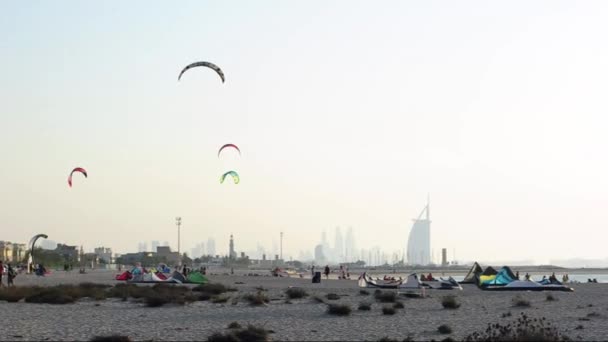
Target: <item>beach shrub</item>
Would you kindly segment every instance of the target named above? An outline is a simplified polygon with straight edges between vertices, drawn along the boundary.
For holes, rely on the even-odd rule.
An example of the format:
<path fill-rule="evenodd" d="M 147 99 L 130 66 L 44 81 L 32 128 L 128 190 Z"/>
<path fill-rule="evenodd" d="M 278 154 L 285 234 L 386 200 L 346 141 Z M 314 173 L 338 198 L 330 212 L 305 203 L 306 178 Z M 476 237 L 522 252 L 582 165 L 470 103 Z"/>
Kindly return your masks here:
<path fill-rule="evenodd" d="M 558 300 L 557 297 L 554 297 L 553 294 L 550 293 L 546 295 L 546 301 L 556 301 Z"/>
<path fill-rule="evenodd" d="M 32 291 L 34 292 L 25 296 L 25 301 L 28 303 L 34 303 L 57 304 L 69 304 L 75 302 L 75 298 L 68 295 L 63 292 L 57 287 L 50 287 L 46 288 L 41 288 L 37 291 Z"/>
<path fill-rule="evenodd" d="M 393 308 L 398 309 L 402 309 L 404 308 L 404 304 L 401 302 L 398 301 L 393 304 Z"/>
<path fill-rule="evenodd" d="M 394 315 L 396 313 L 396 309 L 390 306 L 384 306 L 382 309 L 383 314 L 386 315 Z"/>
<path fill-rule="evenodd" d="M 308 294 L 304 289 L 300 288 L 288 288 L 285 292 L 289 299 L 299 299 L 308 296 Z"/>
<path fill-rule="evenodd" d="M 328 307 L 327 312 L 332 315 L 345 316 L 350 314 L 352 310 L 350 306 L 345 304 L 329 304 Z"/>
<path fill-rule="evenodd" d="M 233 292 L 238 291 L 237 289 L 228 287 L 220 283 L 209 283 L 205 284 L 202 284 L 192 288 L 192 291 L 199 292 L 209 293 L 213 295 L 219 295 L 228 292 Z"/>
<path fill-rule="evenodd" d="M 157 293 L 154 293 L 144 297 L 144 302 L 147 307 L 159 307 L 170 302 L 169 299 Z"/>
<path fill-rule="evenodd" d="M 94 337 L 89 341 L 94 342 L 129 342 L 133 341 L 130 337 L 123 335 L 109 335 L 107 336 L 96 336 Z"/>
<path fill-rule="evenodd" d="M 197 298 L 199 302 L 200 301 L 207 301 L 211 299 L 212 295 L 208 293 L 202 292 L 204 293 L 200 293 Z"/>
<path fill-rule="evenodd" d="M 337 294 L 333 293 L 330 293 L 326 295 L 326 298 L 329 300 L 339 300 L 340 298 L 341 297 Z"/>
<path fill-rule="evenodd" d="M 240 341 L 232 332 L 226 333 L 215 332 L 207 338 L 207 342 L 240 342 Z"/>
<path fill-rule="evenodd" d="M 262 327 L 257 327 L 250 324 L 247 328 L 236 331 L 235 335 L 239 340 L 243 342 L 248 341 L 271 341 L 269 336 L 270 332 Z"/>
<path fill-rule="evenodd" d="M 396 292 L 385 292 L 379 291 L 374 293 L 374 296 L 377 301 L 384 303 L 393 303 L 397 300 L 397 296 Z"/>
<path fill-rule="evenodd" d="M 230 298 L 230 296 L 226 296 L 220 295 L 219 296 L 215 296 L 211 297 L 211 302 L 216 304 L 221 303 L 227 303 Z"/>
<path fill-rule="evenodd" d="M 256 306 L 264 305 L 270 301 L 268 297 L 262 292 L 258 292 L 255 294 L 247 294 L 243 296 L 244 299 L 248 301 L 251 305 Z"/>
<path fill-rule="evenodd" d="M 371 304 L 369 303 L 365 303 L 363 302 L 359 304 L 358 309 L 358 310 L 363 311 L 367 311 L 371 310 Z"/>
<path fill-rule="evenodd" d="M 362 289 L 359 291 L 360 295 L 364 295 L 365 296 L 370 295 L 370 292 L 366 290 Z"/>
<path fill-rule="evenodd" d="M 243 327 L 237 322 L 232 322 L 228 325 L 228 329 L 239 329 Z"/>
<path fill-rule="evenodd" d="M 423 298 L 421 294 L 409 291 L 405 293 L 401 293 L 401 296 L 403 296 L 407 298 Z"/>
<path fill-rule="evenodd" d="M 0 288 L 0 301 L 14 302 L 18 302 L 25 297 L 27 292 L 23 290 L 20 290 L 23 288 L 11 287 L 9 288 Z"/>
<path fill-rule="evenodd" d="M 441 302 L 441 303 L 444 309 L 458 309 L 461 305 L 460 303 L 454 295 L 449 295 L 442 297 Z"/>
<path fill-rule="evenodd" d="M 592 313 L 588 313 L 586 316 L 586 317 L 591 318 L 596 318 L 601 316 L 599 313 L 595 312 L 590 312 Z"/>
<path fill-rule="evenodd" d="M 452 329 L 451 327 L 445 324 L 441 324 L 437 329 L 437 331 L 441 334 L 451 334 L 453 330 Z"/>
<path fill-rule="evenodd" d="M 512 299 L 512 305 L 515 307 L 525 308 L 526 307 L 530 307 L 531 305 L 530 301 L 518 295 Z"/>
<path fill-rule="evenodd" d="M 324 299 L 321 297 L 316 295 L 312 297 L 313 300 L 318 303 L 325 303 Z"/>
<path fill-rule="evenodd" d="M 208 337 L 207 341 L 212 342 L 233 342 L 266 341 L 270 341 L 269 331 L 261 327 L 257 327 L 249 324 L 246 328 L 236 328 L 229 332 L 223 333 L 217 332 Z"/>
<path fill-rule="evenodd" d="M 391 337 L 385 336 L 378 340 L 378 342 L 399 342 L 398 340 L 390 338 Z"/>
<path fill-rule="evenodd" d="M 533 319 L 522 313 L 516 322 L 488 324 L 487 328 L 482 332 L 475 332 L 464 339 L 466 341 L 564 341 L 571 340 L 570 337 L 564 334 L 557 328 L 551 325 L 544 317 Z"/>

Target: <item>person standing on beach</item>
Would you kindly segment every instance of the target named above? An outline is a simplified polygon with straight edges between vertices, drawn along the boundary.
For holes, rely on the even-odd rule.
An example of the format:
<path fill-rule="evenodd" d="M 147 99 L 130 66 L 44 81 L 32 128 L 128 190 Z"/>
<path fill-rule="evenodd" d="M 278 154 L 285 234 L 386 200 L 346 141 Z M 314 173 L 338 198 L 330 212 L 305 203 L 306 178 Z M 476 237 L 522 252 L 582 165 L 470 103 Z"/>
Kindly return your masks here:
<path fill-rule="evenodd" d="M 330 272 L 330 269 L 328 265 L 327 264 L 324 270 L 325 276 L 326 274 L 326 278 L 327 280 Z"/>
<path fill-rule="evenodd" d="M 4 286 L 3 285 L 2 282 L 2 277 L 4 270 L 4 266 L 2 260 L 0 260 L 0 287 Z"/>
<path fill-rule="evenodd" d="M 10 287 L 14 287 L 14 278 L 15 278 L 17 274 L 15 270 L 12 268 L 11 264 L 8 264 L 7 276 L 8 281 L 7 286 Z"/>
<path fill-rule="evenodd" d="M 314 277 L 315 273 L 315 268 L 314 264 L 311 268 L 311 276 Z"/>

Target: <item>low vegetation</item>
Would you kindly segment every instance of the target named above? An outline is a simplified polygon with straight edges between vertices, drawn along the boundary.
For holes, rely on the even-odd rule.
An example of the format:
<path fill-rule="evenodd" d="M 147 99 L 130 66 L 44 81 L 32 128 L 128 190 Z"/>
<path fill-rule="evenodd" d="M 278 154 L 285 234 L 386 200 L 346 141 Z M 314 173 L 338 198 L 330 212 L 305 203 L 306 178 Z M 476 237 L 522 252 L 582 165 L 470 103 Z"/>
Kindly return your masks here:
<path fill-rule="evenodd" d="M 199 292 L 208 293 L 214 295 L 219 295 L 228 292 L 233 292 L 238 291 L 237 289 L 228 287 L 220 283 L 207 283 L 209 284 L 204 284 L 196 286 L 197 287 L 192 288 L 192 291 Z"/>
<path fill-rule="evenodd" d="M 321 297 L 316 295 L 312 297 L 312 300 L 318 303 L 325 303 L 324 299 Z"/>
<path fill-rule="evenodd" d="M 556 327 L 551 325 L 551 323 L 546 321 L 546 318 L 530 318 L 522 312 L 520 316 L 515 322 L 488 324 L 488 327 L 482 332 L 476 332 L 466 337 L 464 341 L 562 341 L 571 340 L 568 336 L 564 334 Z"/>
<path fill-rule="evenodd" d="M 366 296 L 370 295 L 370 292 L 366 290 L 362 289 L 359 291 L 360 295 L 362 295 Z"/>
<path fill-rule="evenodd" d="M 397 296 L 396 292 L 389 291 L 391 292 L 376 291 L 374 294 L 375 299 L 379 302 L 386 303 L 393 303 L 397 300 Z"/>
<path fill-rule="evenodd" d="M 219 296 L 215 296 L 211 297 L 211 302 L 215 304 L 227 303 L 230 298 L 230 296 L 224 295 L 217 295 Z"/>
<path fill-rule="evenodd" d="M 231 329 L 231 331 L 224 333 L 217 332 L 208 337 L 207 341 L 212 342 L 233 342 L 266 341 L 271 341 L 270 336 L 270 331 L 269 331 L 262 327 L 257 327 L 249 324 L 246 328 L 235 328 Z"/>
<path fill-rule="evenodd" d="M 326 295 L 326 298 L 329 300 L 339 300 L 340 298 L 341 297 L 337 294 L 333 293 L 330 293 Z"/>
<path fill-rule="evenodd" d="M 133 341 L 130 337 L 123 335 L 109 335 L 107 336 L 96 336 L 94 337 L 89 341 L 94 342 L 129 342 Z"/>
<path fill-rule="evenodd" d="M 517 296 L 512 299 L 512 305 L 515 307 L 523 308 L 530 307 L 531 305 L 530 301 L 520 296 Z"/>
<path fill-rule="evenodd" d="M 451 327 L 445 324 L 441 324 L 437 329 L 437 331 L 441 334 L 451 334 L 453 331 Z"/>
<path fill-rule="evenodd" d="M 332 315 L 345 316 L 350 315 L 350 314 L 352 310 L 350 306 L 345 304 L 329 304 L 327 310 L 328 313 Z"/>
<path fill-rule="evenodd" d="M 371 310 L 371 305 L 372 304 L 363 302 L 359 304 L 358 309 L 360 311 L 367 311 Z"/>
<path fill-rule="evenodd" d="M 241 329 L 242 327 L 238 322 L 234 321 L 229 324 L 227 328 L 230 329 Z"/>
<path fill-rule="evenodd" d="M 300 288 L 288 288 L 285 292 L 285 293 L 289 299 L 299 299 L 308 296 L 308 294 L 304 289 Z"/>
<path fill-rule="evenodd" d="M 251 305 L 255 306 L 259 306 L 267 304 L 270 301 L 266 294 L 260 291 L 255 294 L 247 294 L 243 296 L 243 299 L 247 300 Z"/>
<path fill-rule="evenodd" d="M 399 302 L 395 302 L 393 305 L 393 308 L 398 309 L 402 309 L 404 308 L 404 304 L 403 303 L 398 301 Z"/>
<path fill-rule="evenodd" d="M 554 295 L 550 293 L 546 295 L 546 301 L 557 301 L 558 299 L 557 297 L 553 296 Z"/>
<path fill-rule="evenodd" d="M 385 315 L 394 315 L 396 313 L 396 309 L 390 306 L 384 306 L 382 309 L 382 313 Z"/>
<path fill-rule="evenodd" d="M 456 296 L 452 295 L 448 295 L 441 298 L 441 303 L 444 309 L 458 309 L 461 305 Z"/>
<path fill-rule="evenodd" d="M 156 284 L 152 286 L 138 286 L 134 284 L 122 283 L 113 286 L 89 283 L 82 283 L 78 285 L 61 285 L 44 287 L 36 286 L 26 286 L 6 288 L 0 288 L 0 301 L 17 302 L 23 300 L 28 303 L 61 304 L 68 304 L 73 303 L 83 298 L 90 298 L 98 301 L 110 298 L 117 298 L 126 301 L 130 299 L 138 303 L 143 303 L 149 307 L 158 307 L 169 303 L 183 305 L 190 302 L 211 300 L 215 302 L 225 302 L 225 298 L 221 294 L 234 290 L 221 284 L 208 284 L 195 287 L 191 291 L 190 287 L 168 284 Z"/>

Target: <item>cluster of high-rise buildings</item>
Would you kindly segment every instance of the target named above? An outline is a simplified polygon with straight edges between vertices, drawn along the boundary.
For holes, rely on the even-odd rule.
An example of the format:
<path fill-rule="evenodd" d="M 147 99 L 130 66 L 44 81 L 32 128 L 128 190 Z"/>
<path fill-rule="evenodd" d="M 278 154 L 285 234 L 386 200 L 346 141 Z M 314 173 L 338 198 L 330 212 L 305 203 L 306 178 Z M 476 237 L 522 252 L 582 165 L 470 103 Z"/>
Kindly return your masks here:
<path fill-rule="evenodd" d="M 414 265 L 428 265 L 433 263 L 431 247 L 430 221 L 430 206 L 428 202 L 417 218 L 413 220 L 413 224 L 411 228 L 405 250 L 401 251 L 395 251 L 391 253 L 378 246 L 365 249 L 357 249 L 354 235 L 352 227 L 349 227 L 344 237 L 339 227 L 335 228 L 333 248 L 329 243 L 325 232 L 322 233 L 321 242 L 315 246 L 313 259 L 316 264 L 335 263 L 350 263 L 358 261 L 363 261 L 367 265 L 403 264 Z M 445 249 L 442 252 L 442 264 L 447 264 L 447 257 Z M 304 259 L 308 256 L 304 253 L 300 253 Z"/>

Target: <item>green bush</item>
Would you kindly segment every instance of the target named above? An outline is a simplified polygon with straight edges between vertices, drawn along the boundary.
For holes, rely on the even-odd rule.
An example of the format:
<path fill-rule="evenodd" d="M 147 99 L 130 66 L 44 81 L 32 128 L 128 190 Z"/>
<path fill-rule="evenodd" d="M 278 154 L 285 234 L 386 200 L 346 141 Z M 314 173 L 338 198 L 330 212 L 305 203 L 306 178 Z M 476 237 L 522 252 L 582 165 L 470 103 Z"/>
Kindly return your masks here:
<path fill-rule="evenodd" d="M 93 342 L 130 342 L 133 340 L 128 337 L 129 336 L 121 335 L 111 335 L 107 336 L 97 336 L 93 337 L 90 341 Z"/>
<path fill-rule="evenodd" d="M 243 296 L 244 299 L 248 301 L 251 305 L 257 306 L 264 305 L 270 301 L 268 297 L 262 292 L 258 292 L 255 294 L 247 294 Z"/>
<path fill-rule="evenodd" d="M 512 299 L 512 304 L 514 307 L 518 307 L 523 308 L 530 307 L 531 305 L 530 301 L 520 296 L 517 296 Z"/>
<path fill-rule="evenodd" d="M 461 305 L 460 303 L 454 295 L 450 295 L 442 297 L 441 302 L 442 305 L 444 309 L 458 309 Z"/>
<path fill-rule="evenodd" d="M 440 334 L 451 334 L 452 332 L 452 328 L 449 326 L 445 324 L 443 324 L 439 326 L 438 329 L 437 329 Z"/>
<path fill-rule="evenodd" d="M 337 294 L 333 293 L 330 293 L 326 295 L 326 298 L 329 300 L 339 300 L 340 298 L 341 297 Z"/>
<path fill-rule="evenodd" d="M 396 300 L 397 296 L 396 292 L 386 292 L 378 291 L 380 292 L 375 292 L 374 296 L 377 301 L 383 303 L 394 303 Z"/>
<path fill-rule="evenodd" d="M 360 303 L 358 307 L 358 310 L 363 311 L 367 311 L 371 310 L 371 304 L 369 303 Z"/>
<path fill-rule="evenodd" d="M 308 294 L 304 289 L 300 288 L 288 288 L 285 292 L 289 299 L 299 299 L 308 296 Z"/>
<path fill-rule="evenodd" d="M 383 314 L 386 315 L 394 315 L 396 313 L 396 309 L 390 306 L 384 306 L 382 309 Z"/>
<path fill-rule="evenodd" d="M 342 316 L 350 315 L 351 311 L 352 311 L 350 306 L 349 305 L 341 304 L 329 304 L 327 310 L 328 314 Z"/>

